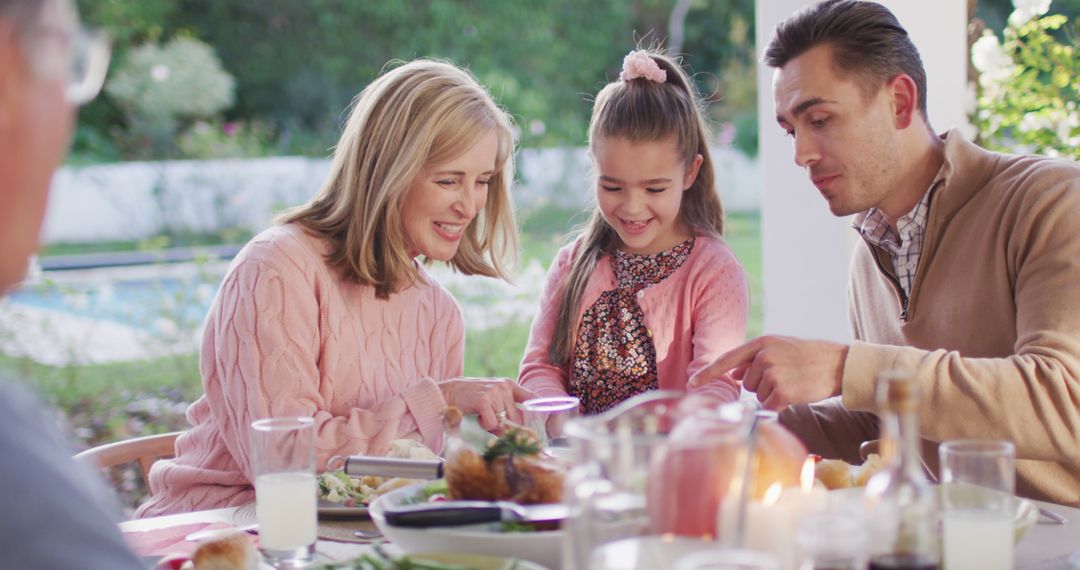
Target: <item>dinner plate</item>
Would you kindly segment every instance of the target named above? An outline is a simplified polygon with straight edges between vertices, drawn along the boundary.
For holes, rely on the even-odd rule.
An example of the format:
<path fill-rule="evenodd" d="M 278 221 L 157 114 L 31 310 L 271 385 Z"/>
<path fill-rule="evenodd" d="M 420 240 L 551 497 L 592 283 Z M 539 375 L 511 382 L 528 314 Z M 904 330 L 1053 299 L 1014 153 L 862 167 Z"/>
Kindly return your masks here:
<path fill-rule="evenodd" d="M 407 499 L 417 496 L 428 483 L 420 483 L 392 491 L 377 498 L 369 507 L 369 514 L 384 536 L 403 551 L 410 554 L 453 552 L 525 559 L 550 568 L 561 567 L 561 553 L 564 533 L 560 530 L 533 532 L 503 532 L 499 523 L 451 527 L 415 528 L 395 527 L 386 524 L 384 514 L 385 508 L 397 506 Z"/>

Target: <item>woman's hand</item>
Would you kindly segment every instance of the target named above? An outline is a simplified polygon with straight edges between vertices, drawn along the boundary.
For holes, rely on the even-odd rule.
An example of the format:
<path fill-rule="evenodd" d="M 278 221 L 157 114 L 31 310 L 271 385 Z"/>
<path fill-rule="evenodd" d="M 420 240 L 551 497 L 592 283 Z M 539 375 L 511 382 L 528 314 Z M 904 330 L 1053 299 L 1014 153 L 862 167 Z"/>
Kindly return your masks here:
<path fill-rule="evenodd" d="M 534 393 L 522 387 L 512 380 L 503 378 L 457 378 L 439 382 L 438 385 L 448 405 L 457 407 L 465 414 L 475 413 L 479 415 L 479 424 L 488 431 L 497 429 L 503 417 L 515 423 L 522 423 L 522 415 L 515 404 L 535 397 Z"/>

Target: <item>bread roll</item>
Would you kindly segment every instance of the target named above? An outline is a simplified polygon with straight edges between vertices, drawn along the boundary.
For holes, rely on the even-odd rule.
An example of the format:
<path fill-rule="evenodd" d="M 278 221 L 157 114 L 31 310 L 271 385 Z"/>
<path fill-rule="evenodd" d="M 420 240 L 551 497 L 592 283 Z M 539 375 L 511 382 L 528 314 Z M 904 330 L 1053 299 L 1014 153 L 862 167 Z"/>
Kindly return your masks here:
<path fill-rule="evenodd" d="M 853 482 L 855 486 L 865 486 L 873 474 L 885 467 L 885 463 L 879 455 L 875 454 L 870 454 L 862 465 L 856 467 L 853 476 Z"/>
<path fill-rule="evenodd" d="M 192 558 L 196 570 L 258 570 L 259 556 L 249 536 L 245 532 L 237 530 L 210 538 L 200 543 Z"/>
<path fill-rule="evenodd" d="M 828 490 L 853 487 L 852 466 L 841 460 L 837 460 L 823 459 L 815 465 L 815 478 L 822 482 Z"/>

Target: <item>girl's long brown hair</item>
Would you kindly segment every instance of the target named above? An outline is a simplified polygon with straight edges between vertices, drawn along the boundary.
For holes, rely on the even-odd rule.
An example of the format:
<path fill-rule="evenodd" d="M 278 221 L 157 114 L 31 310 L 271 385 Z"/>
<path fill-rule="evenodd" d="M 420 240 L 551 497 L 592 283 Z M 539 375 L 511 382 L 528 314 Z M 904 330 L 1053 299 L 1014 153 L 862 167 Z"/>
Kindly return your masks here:
<path fill-rule="evenodd" d="M 678 62 L 663 53 L 650 50 L 649 55 L 668 75 L 662 84 L 642 77 L 628 81 L 617 80 L 606 85 L 596 96 L 589 128 L 589 151 L 594 151 L 598 140 L 604 138 L 621 138 L 634 142 L 658 142 L 674 140 L 680 156 L 687 166 L 699 154 L 703 160 L 695 181 L 684 194 L 677 220 L 698 235 L 720 236 L 723 232 L 723 210 L 715 185 L 715 176 L 708 145 L 709 129 L 693 84 Z M 596 208 L 583 232 L 561 295 L 549 356 L 553 364 L 562 365 L 570 362 L 573 353 L 577 326 L 576 320 L 586 285 L 599 260 L 621 244 L 618 235 Z"/>

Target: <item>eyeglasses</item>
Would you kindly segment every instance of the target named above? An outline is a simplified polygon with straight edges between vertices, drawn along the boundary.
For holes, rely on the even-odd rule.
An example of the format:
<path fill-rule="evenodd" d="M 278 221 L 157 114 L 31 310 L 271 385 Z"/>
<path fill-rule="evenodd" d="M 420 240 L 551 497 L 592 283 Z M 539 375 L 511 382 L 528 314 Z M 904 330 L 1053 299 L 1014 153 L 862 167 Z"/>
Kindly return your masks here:
<path fill-rule="evenodd" d="M 69 102 L 76 105 L 82 105 L 92 100 L 100 92 L 108 68 L 111 51 L 107 37 L 102 32 L 85 29 L 71 31 L 54 28 L 44 28 L 38 31 L 38 40 L 32 58 L 39 73 L 49 77 L 66 79 L 65 96 Z"/>
<path fill-rule="evenodd" d="M 72 49 L 68 84 L 66 88 L 66 96 L 69 102 L 76 105 L 82 105 L 92 100 L 100 92 L 108 69 L 111 51 L 107 37 L 104 33 L 94 30 L 83 29 L 75 34 Z"/>

